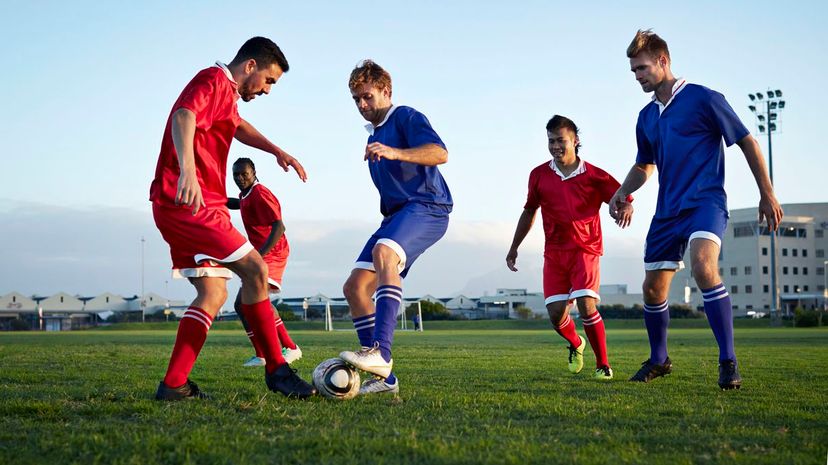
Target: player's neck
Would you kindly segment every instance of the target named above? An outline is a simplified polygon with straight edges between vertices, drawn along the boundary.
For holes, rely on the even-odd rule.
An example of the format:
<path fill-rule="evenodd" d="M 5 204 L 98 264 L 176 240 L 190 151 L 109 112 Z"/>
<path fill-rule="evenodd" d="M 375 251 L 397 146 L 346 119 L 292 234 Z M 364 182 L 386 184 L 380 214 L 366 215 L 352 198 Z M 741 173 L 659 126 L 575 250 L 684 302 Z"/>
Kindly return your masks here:
<path fill-rule="evenodd" d="M 568 163 L 563 162 L 565 161 L 561 161 L 555 160 L 554 162 L 559 171 L 565 176 L 568 176 L 578 168 L 579 164 L 579 160 L 577 156 Z"/>
<path fill-rule="evenodd" d="M 374 127 L 378 127 L 385 119 L 388 113 L 393 105 L 389 103 L 389 106 L 383 109 L 378 110 L 376 114 L 377 116 L 375 121 L 371 121 L 371 123 Z"/>
<path fill-rule="evenodd" d="M 670 72 L 668 74 L 658 87 L 656 88 L 655 93 L 656 97 L 658 101 L 665 105 L 669 102 L 673 95 L 673 88 L 677 80 Z"/>

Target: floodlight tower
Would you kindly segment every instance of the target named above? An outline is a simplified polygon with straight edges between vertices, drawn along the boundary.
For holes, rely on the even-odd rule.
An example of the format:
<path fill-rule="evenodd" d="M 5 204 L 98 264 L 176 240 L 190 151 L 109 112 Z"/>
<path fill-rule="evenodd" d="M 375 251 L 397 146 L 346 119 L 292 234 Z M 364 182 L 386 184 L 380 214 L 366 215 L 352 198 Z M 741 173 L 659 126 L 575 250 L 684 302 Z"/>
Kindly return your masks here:
<path fill-rule="evenodd" d="M 773 186 L 772 138 L 772 134 L 778 131 L 778 126 L 781 121 L 780 115 L 786 104 L 782 97 L 782 91 L 778 89 L 748 94 L 751 102 L 748 107 L 755 116 L 757 128 L 760 134 L 767 133 L 768 145 L 768 161 L 770 180 Z M 780 316 L 779 309 L 779 291 L 777 273 L 776 231 L 769 231 L 770 243 L 771 300 L 771 320 L 778 320 Z"/>

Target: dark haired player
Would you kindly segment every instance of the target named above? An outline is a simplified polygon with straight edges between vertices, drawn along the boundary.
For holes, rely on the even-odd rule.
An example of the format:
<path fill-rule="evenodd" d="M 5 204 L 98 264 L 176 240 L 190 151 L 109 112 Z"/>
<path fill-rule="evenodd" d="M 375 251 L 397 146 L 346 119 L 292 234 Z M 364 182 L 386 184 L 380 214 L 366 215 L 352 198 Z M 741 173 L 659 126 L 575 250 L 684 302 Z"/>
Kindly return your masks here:
<path fill-rule="evenodd" d="M 229 148 L 233 138 L 247 145 L 271 153 L 286 172 L 292 166 L 303 181 L 306 177 L 303 167 L 297 160 L 272 143 L 239 115 L 236 100 L 248 101 L 267 93 L 289 67 L 287 60 L 277 45 L 267 38 L 255 37 L 245 43 L 231 62 L 226 65 L 220 62 L 199 72 L 184 89 L 172 108 L 166 126 L 150 195 L 156 225 L 170 247 L 174 277 L 188 278 L 198 294 L 181 320 L 166 375 L 156 391 L 157 400 L 176 400 L 206 397 L 188 377 L 203 344 L 214 317 L 227 299 L 226 281 L 234 271 L 242 280 L 241 307 L 253 331 L 261 342 L 266 360 L 265 378 L 268 388 L 288 396 L 303 398 L 315 394 L 315 389 L 296 375 L 282 357 L 267 290 L 267 268 L 259 253 L 232 225 L 226 203 L 226 165 Z"/>
<path fill-rule="evenodd" d="M 569 315 L 569 301 L 575 300 L 588 338 L 596 358 L 596 368 L 592 376 L 599 380 L 612 380 L 613 372 L 608 361 L 605 327 L 596 305 L 599 300 L 599 261 L 603 251 L 600 212 L 601 205 L 610 200 L 620 185 L 618 181 L 601 169 L 581 159 L 578 154 L 580 147 L 579 131 L 573 120 L 556 114 L 547 124 L 548 149 L 553 159 L 536 167 L 530 172 L 527 201 L 517 224 L 512 244 L 506 258 L 507 267 L 514 272 L 520 245 L 532 227 L 537 210 L 541 209 L 545 236 L 543 282 L 545 302 L 551 322 L 556 332 L 568 342 L 568 367 L 571 373 L 579 373 L 583 367 L 583 352 L 586 342 L 577 334 L 575 324 Z M 632 206 L 626 202 L 613 216 L 620 227 L 626 227 L 631 220 Z"/>

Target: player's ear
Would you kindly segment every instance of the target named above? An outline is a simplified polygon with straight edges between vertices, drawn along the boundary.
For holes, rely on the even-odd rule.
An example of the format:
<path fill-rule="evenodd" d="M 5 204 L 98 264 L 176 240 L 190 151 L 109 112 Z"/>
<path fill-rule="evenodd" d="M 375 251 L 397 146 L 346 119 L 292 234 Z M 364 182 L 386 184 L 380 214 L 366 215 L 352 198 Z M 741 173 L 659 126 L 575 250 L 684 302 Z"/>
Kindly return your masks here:
<path fill-rule="evenodd" d="M 244 68 L 245 72 L 249 74 L 253 72 L 257 69 L 257 65 L 256 60 L 251 58 L 252 59 L 248 59 L 245 63 L 245 67 Z"/>

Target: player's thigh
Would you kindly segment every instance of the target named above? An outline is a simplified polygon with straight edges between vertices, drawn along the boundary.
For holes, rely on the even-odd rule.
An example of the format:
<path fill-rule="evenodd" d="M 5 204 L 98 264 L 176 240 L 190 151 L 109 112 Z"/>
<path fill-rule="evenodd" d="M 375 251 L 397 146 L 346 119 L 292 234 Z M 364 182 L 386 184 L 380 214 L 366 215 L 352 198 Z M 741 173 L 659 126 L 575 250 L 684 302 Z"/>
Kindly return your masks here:
<path fill-rule="evenodd" d="M 357 293 L 361 295 L 366 295 L 370 297 L 376 291 L 377 285 L 377 277 L 376 273 L 369 270 L 358 268 L 353 268 L 343 287 L 346 296 L 353 296 Z"/>
<path fill-rule="evenodd" d="M 224 262 L 223 265 L 238 275 L 244 281 L 249 281 L 253 280 L 266 281 L 268 273 L 268 268 L 258 251 L 255 248 L 236 260 L 228 262 Z"/>
<path fill-rule="evenodd" d="M 561 323 L 565 320 L 566 314 L 568 310 L 569 304 L 569 300 L 558 300 L 546 304 L 546 309 L 551 321 L 557 325 Z"/>
<path fill-rule="evenodd" d="M 197 296 L 193 304 L 202 309 L 213 317 L 215 316 L 226 301 L 227 297 L 226 278 L 220 277 L 208 277 L 189 278 L 196 290 Z"/>
<path fill-rule="evenodd" d="M 718 260 L 723 236 L 727 227 L 728 213 L 719 207 L 698 207 L 690 218 L 689 235 L 689 249 L 692 274 L 698 285 L 703 288 L 707 288 L 722 282 L 718 272 Z"/>
<path fill-rule="evenodd" d="M 393 250 L 398 256 L 400 261 L 398 266 L 403 277 L 416 259 L 443 237 L 447 230 L 449 222 L 448 212 L 445 207 L 434 205 L 412 203 L 393 215 L 388 223 L 377 233 L 378 237 L 377 244 L 381 244 Z"/>

